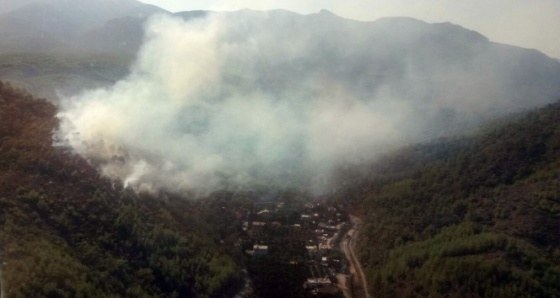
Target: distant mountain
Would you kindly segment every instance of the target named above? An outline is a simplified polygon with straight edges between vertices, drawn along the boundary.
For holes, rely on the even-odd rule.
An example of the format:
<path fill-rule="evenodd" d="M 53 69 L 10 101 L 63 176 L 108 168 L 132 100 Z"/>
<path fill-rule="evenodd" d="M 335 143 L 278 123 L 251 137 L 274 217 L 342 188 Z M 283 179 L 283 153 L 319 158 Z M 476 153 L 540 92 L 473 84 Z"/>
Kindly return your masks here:
<path fill-rule="evenodd" d="M 258 38 L 289 41 L 282 49 L 289 52 L 291 42 L 304 50 L 273 64 L 263 65 L 262 87 L 286 90 L 311 73 L 321 73 L 351 90 L 352 95 L 367 101 L 375 97 L 382 97 L 417 102 L 416 108 L 427 117 L 442 118 L 455 115 L 457 111 L 465 112 L 482 116 L 536 106 L 555 100 L 560 93 L 560 64 L 537 51 L 493 43 L 479 33 L 449 23 L 431 24 L 409 18 L 385 18 L 372 22 L 360 22 L 344 19 L 326 11 L 306 16 L 299 15 L 285 11 L 256 12 L 252 11 L 240 11 L 227 16 L 232 26 L 239 29 L 232 38 L 247 36 Z M 435 105 L 440 106 L 439 110 L 430 109 Z"/>
<path fill-rule="evenodd" d="M 134 56 L 140 47 L 144 33 L 143 23 L 147 20 L 145 18 L 133 17 L 123 17 L 110 20 L 101 27 L 87 32 L 80 38 L 76 42 L 74 50 L 93 53 L 101 53 L 106 52 L 124 54 Z"/>
<path fill-rule="evenodd" d="M 224 16 L 229 35 L 222 38 L 233 41 L 251 38 L 258 41 L 257 46 L 263 46 L 262 54 L 248 58 L 245 64 L 256 68 L 255 73 L 259 73 L 258 88 L 273 93 L 299 88 L 301 80 L 321 74 L 326 80 L 331 80 L 349 90 L 352 96 L 365 101 L 389 100 L 407 105 L 414 102 L 414 114 L 420 115 L 429 120 L 424 123 L 412 120 L 402 125 L 414 130 L 413 135 L 424 136 L 436 131 L 460 129 L 476 120 L 542 105 L 555 100 L 560 93 L 560 63 L 537 51 L 491 42 L 481 34 L 450 23 L 431 24 L 410 18 L 385 18 L 372 22 L 362 22 L 345 19 L 325 10 L 308 16 L 281 10 L 262 12 L 247 10 L 228 13 L 193 12 L 177 13 L 173 15 L 188 20 L 210 14 L 216 14 Z M 104 52 L 136 52 L 141 44 L 140 20 L 124 19 L 89 33 L 87 40 L 96 41 L 94 48 Z M 272 39 L 278 42 L 273 49 L 266 48 Z"/>
<path fill-rule="evenodd" d="M 101 27 L 87 32 L 80 38 L 75 41 L 76 51 L 109 54 L 124 54 L 134 56 L 141 47 L 144 35 L 144 24 L 148 18 L 145 17 L 123 17 L 110 20 Z M 187 21 L 206 16 L 208 13 L 204 11 L 190 11 L 173 14 L 173 15 Z"/>
<path fill-rule="evenodd" d="M 79 37 L 88 31 L 102 26 L 109 20 L 122 17 L 133 17 L 144 18 L 158 12 L 166 12 L 165 10 L 133 0 L 116 1 L 112 0 L 96 0 L 92 1 L 84 0 L 73 1 L 67 0 L 42 0 L 32 2 L 0 15 L 0 52 L 26 52 L 63 51 L 72 46 L 73 40 Z"/>
<path fill-rule="evenodd" d="M 167 13 L 165 10 L 133 0 L 76 0 L 50 0 L 10 1 L 0 3 L 0 42 L 0 78 L 14 83 L 31 91 L 38 96 L 45 97 L 55 101 L 60 94 L 74 94 L 81 90 L 111 84 L 127 74 L 128 68 L 142 39 L 142 22 L 149 16 L 155 13 Z M 93 37 L 99 28 L 105 28 L 106 35 L 118 35 L 119 41 L 105 37 L 102 41 L 98 41 Z M 132 37 L 133 50 L 125 51 L 118 47 Z M 111 50 L 106 54 L 98 54 L 108 43 Z M 128 22 L 137 22 L 132 26 L 126 26 Z"/>
<path fill-rule="evenodd" d="M 495 43 L 478 33 L 450 23 L 431 24 L 410 18 L 384 18 L 369 23 L 340 18 L 327 10 L 307 16 L 281 10 L 263 12 L 243 10 L 229 13 L 214 13 L 199 11 L 172 14 L 187 21 L 210 14 L 224 15 L 228 34 L 224 39 L 239 40 L 250 37 L 259 41 L 258 46 L 276 40 L 277 47 L 261 49 L 262 55 L 239 58 L 246 59 L 245 65 L 253 65 L 253 72 L 262 74 L 257 79 L 258 87 L 265 91 L 278 94 L 279 90 L 294 90 L 304 78 L 321 76 L 326 80 L 335 81 L 356 98 L 368 102 L 387 100 L 397 104 L 413 104 L 412 115 L 423 115 L 421 122 L 413 117 L 402 123 L 403 128 L 411 130 L 411 134 L 420 138 L 433 136 L 433 132 L 453 131 L 480 119 L 538 106 L 551 102 L 560 94 L 560 63 L 537 51 Z M 143 41 L 143 25 L 148 14 L 165 11 L 133 1 L 98 1 L 75 1 L 69 6 L 63 1 L 47 4 L 30 4 L 0 17 L 0 52 L 15 51 L 65 52 L 126 57 L 123 61 L 132 61 Z M 61 88 L 61 83 L 42 76 L 53 90 Z M 127 72 L 120 62 L 112 72 L 122 74 Z M 68 87 L 68 80 L 63 80 L 64 89 Z M 0 78 L 9 78 L 0 72 Z M 225 73 L 224 77 L 237 75 Z M 22 81 L 31 79 L 31 75 Z"/>
<path fill-rule="evenodd" d="M 529 295 L 539 297 L 559 297 L 560 197 L 560 104 L 556 101 L 560 95 L 560 62 L 536 51 L 492 42 L 478 33 L 450 23 L 432 24 L 409 18 L 385 18 L 371 22 L 348 20 L 325 11 L 305 16 L 282 10 L 262 12 L 247 10 L 227 13 L 195 12 L 172 13 L 132 0 L 44 0 L 1 3 L 0 10 L 0 77 L 55 101 L 58 93 L 74 94 L 86 89 L 112 85 L 127 75 L 144 40 L 143 25 L 152 13 L 170 14 L 188 22 L 211 14 L 220 15 L 223 29 L 215 39 L 234 54 L 223 57 L 217 84 L 205 97 L 212 105 L 233 92 L 244 100 L 244 88 L 260 92 L 247 94 L 269 96 L 268 108 L 288 98 L 302 107 L 301 115 L 288 110 L 288 120 L 306 117 L 305 103 L 346 97 L 364 103 L 357 108 L 382 110 L 388 122 L 393 115 L 401 116 L 392 132 L 401 133 L 411 143 L 476 127 L 481 121 L 545 105 L 538 111 L 517 114 L 465 136 L 443 138 L 398 150 L 373 164 L 363 162 L 360 168 L 346 164 L 329 191 L 349 205 L 359 205 L 364 215 L 358 250 L 372 289 L 380 297 L 441 295 L 503 297 Z M 134 296 L 232 297 L 240 285 L 242 262 L 237 263 L 222 236 L 198 213 L 205 205 L 179 200 L 161 190 L 161 200 L 123 188 L 122 183 L 103 177 L 91 163 L 64 147 L 53 147 L 53 134 L 59 123 L 56 106 L 0 82 L 0 245 L 6 296 Z M 204 121 L 182 122 L 188 117 L 176 117 L 182 136 L 198 133 L 192 127 L 206 129 Z M 109 156 L 116 163 L 125 163 L 125 156 L 135 156 L 134 148 L 123 148 L 128 154 Z M 177 116 L 199 115 L 207 111 L 197 107 Z M 303 156 L 299 143 L 295 142 L 289 153 Z M 284 141 L 282 133 L 265 151 Z M 227 150 L 233 139 L 226 139 L 219 149 Z M 232 220 L 217 212 L 223 226 Z M 183 146 L 177 146 L 180 156 L 189 151 Z M 337 122 L 336 113 L 332 116 L 325 121 Z M 257 114 L 254 123 L 268 116 Z M 249 164 L 252 157 L 240 161 Z"/>
<path fill-rule="evenodd" d="M 128 74 L 128 68 L 134 57 L 122 55 L 85 54 L 41 53 L 16 53 L 0 55 L 0 77 L 4 80 L 12 82 L 18 86 L 33 91 L 33 95 L 55 101 L 61 96 L 66 96 L 78 93 L 84 90 L 111 85 Z"/>

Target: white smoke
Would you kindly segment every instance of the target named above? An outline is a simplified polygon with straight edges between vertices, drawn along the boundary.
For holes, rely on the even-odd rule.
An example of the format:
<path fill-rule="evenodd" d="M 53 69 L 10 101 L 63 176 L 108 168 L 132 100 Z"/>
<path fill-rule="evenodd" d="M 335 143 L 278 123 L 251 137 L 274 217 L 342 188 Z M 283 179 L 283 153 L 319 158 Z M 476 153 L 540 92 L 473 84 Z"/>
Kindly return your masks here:
<path fill-rule="evenodd" d="M 122 179 L 125 184 L 141 188 L 156 188 L 208 190 L 230 185 L 258 183 L 277 183 L 288 186 L 305 184 L 313 175 L 321 174 L 335 163 L 369 157 L 372 151 L 399 141 L 399 134 L 393 125 L 398 122 L 388 110 L 367 104 L 355 98 L 352 93 L 326 73 L 315 74 L 297 79 L 297 85 L 275 88 L 274 83 L 263 82 L 268 73 L 260 73 L 265 68 L 273 72 L 309 54 L 304 42 L 271 40 L 265 34 L 243 37 L 235 36 L 244 24 L 233 22 L 222 15 L 214 15 L 188 22 L 164 16 L 153 18 L 146 26 L 145 43 L 129 76 L 110 88 L 87 91 L 80 95 L 66 100 L 59 115 L 62 121 L 58 136 L 65 140 L 81 155 L 100 164 L 101 171 L 106 175 Z"/>
<path fill-rule="evenodd" d="M 446 94 L 439 96 L 447 102 L 430 101 L 438 108 L 415 104 L 406 93 L 430 100 L 434 95 L 433 78 L 411 66 L 395 84 L 400 91 L 379 81 L 387 80 L 395 74 L 379 71 L 391 53 L 365 44 L 365 40 L 356 29 L 356 45 L 332 44 L 330 34 L 336 34 L 341 23 L 328 15 L 309 19 L 312 24 L 320 17 L 330 18 L 330 28 L 313 34 L 297 31 L 306 25 L 295 25 L 298 19 L 282 12 L 258 13 L 246 12 L 234 14 L 215 14 L 189 21 L 163 16 L 154 17 L 147 23 L 144 44 L 129 75 L 112 87 L 88 91 L 64 101 L 59 116 L 62 121 L 58 136 L 79 153 L 100 167 L 103 174 L 121 179 L 125 184 L 140 189 L 157 189 L 207 191 L 222 188 L 271 184 L 281 187 L 308 187 L 327 176 L 334 165 L 367 160 L 390 148 L 410 140 L 434 124 L 429 120 L 438 116 L 442 109 L 460 103 Z M 359 57 L 344 65 L 357 47 L 383 55 L 378 62 Z M 467 92 L 481 92 L 474 86 L 460 95 L 449 81 L 448 93 L 459 98 L 475 98 Z M 468 74 L 459 71 L 457 86 L 462 86 L 464 80 L 469 81 Z M 278 25 L 272 15 L 288 21 Z M 430 61 L 420 61 L 420 65 L 430 65 Z M 474 103 L 462 101 L 472 108 Z"/>

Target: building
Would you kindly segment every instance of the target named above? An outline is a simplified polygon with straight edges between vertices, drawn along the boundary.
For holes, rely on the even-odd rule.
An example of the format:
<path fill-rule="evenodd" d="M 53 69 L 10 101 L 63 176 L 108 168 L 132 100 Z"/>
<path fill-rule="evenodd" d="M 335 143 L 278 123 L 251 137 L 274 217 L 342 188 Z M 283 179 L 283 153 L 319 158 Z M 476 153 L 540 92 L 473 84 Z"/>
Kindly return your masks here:
<path fill-rule="evenodd" d="M 265 226 L 267 224 L 264 222 L 255 221 L 253 222 L 252 223 L 253 228 L 261 228 Z"/>
<path fill-rule="evenodd" d="M 317 245 L 307 245 L 306 248 L 307 251 L 310 256 L 313 256 L 317 254 L 318 252 L 318 250 Z"/>
<path fill-rule="evenodd" d="M 332 281 L 328 278 L 326 277 L 322 277 L 324 278 L 308 278 L 306 282 L 304 282 L 304 287 L 305 289 L 316 288 L 332 287 L 333 285 Z"/>
<path fill-rule="evenodd" d="M 258 256 L 267 255 L 268 253 L 268 246 L 266 245 L 261 245 L 255 244 L 253 247 L 253 254 L 254 256 Z"/>

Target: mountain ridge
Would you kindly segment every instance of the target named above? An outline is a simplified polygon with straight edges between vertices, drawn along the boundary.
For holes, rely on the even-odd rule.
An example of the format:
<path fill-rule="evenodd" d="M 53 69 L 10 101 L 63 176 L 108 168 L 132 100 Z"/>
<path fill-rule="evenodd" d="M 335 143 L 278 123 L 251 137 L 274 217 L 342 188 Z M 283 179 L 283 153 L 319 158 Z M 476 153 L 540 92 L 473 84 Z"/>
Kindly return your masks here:
<path fill-rule="evenodd" d="M 229 99 L 231 92 L 241 98 L 270 97 L 268 113 L 290 100 L 298 104 L 281 125 L 271 122 L 275 130 L 306 115 L 305 104 L 312 103 L 344 110 L 349 107 L 374 111 L 397 128 L 388 132 L 407 134 L 406 142 L 415 144 L 382 156 L 371 164 L 364 158 L 337 165 L 342 168 L 320 194 L 364 213 L 358 248 L 373 294 L 382 297 L 409 296 L 554 297 L 560 295 L 560 235 L 556 232 L 560 222 L 560 110 L 560 62 L 534 50 L 496 43 L 476 32 L 450 23 L 432 24 L 410 18 L 391 18 L 368 22 L 347 20 L 325 10 L 308 16 L 281 10 L 263 12 L 245 10 L 231 13 L 198 11 L 161 14 L 182 19 L 181 26 L 210 14 L 218 15 L 223 29 L 211 45 L 225 45 L 228 55 L 220 56 L 224 66 L 208 89 L 219 90 L 202 98 L 213 105 Z M 177 194 L 163 187 L 149 194 L 102 175 L 92 158 L 81 157 L 63 143 L 52 144 L 60 119 L 56 106 L 0 81 L 0 257 L 8 263 L 1 268 L 8 296 L 132 296 L 229 297 L 237 293 L 242 281 L 243 259 L 238 237 L 247 211 L 274 192 L 282 193 L 283 186 L 262 183 L 254 192 L 255 201 L 238 196 L 248 209 L 228 209 L 229 192 L 208 194 L 208 201 L 189 200 L 190 190 Z M 58 91 L 66 101 L 86 99 L 70 97 L 93 88 L 103 88 L 102 96 L 116 102 L 119 98 L 107 96 L 115 83 L 125 79 L 117 88 L 127 88 L 129 72 L 144 42 L 149 45 L 157 36 L 143 37 L 146 15 L 133 14 L 109 19 L 91 29 L 61 32 L 56 21 L 50 31 L 28 25 L 17 33 L 25 18 L 14 21 L 0 15 L 0 24 L 12 24 L 0 29 L 0 76 L 44 94 L 54 103 Z M 140 138 L 155 138 L 158 148 L 177 147 L 181 156 L 193 153 L 171 140 L 175 135 L 169 132 L 166 144 L 150 128 L 167 118 L 165 98 L 140 98 L 133 92 L 120 118 L 133 114 L 135 102 L 146 101 L 149 109 L 160 111 L 145 118 L 152 122 L 126 130 L 128 136 L 136 130 Z M 220 110 L 218 104 L 207 111 L 202 104 L 172 115 L 181 138 L 203 133 L 212 125 L 199 115 Z M 287 142 L 290 155 L 305 155 L 304 147 L 287 132 L 274 140 L 263 151 L 280 148 Z M 224 138 L 218 149 L 239 149 L 264 135 L 246 134 L 244 139 Z M 253 119 L 255 125 L 271 115 L 254 111 L 256 101 L 236 107 L 234 112 Z M 123 165 L 130 156 L 143 158 L 142 152 L 123 146 L 123 151 L 109 157 L 110 162 Z M 287 173 L 283 181 L 295 180 L 291 165 L 275 155 L 270 167 L 280 164 Z M 328 149 L 348 140 L 325 128 Z M 179 72 L 163 72 L 163 83 L 184 77 Z M 334 113 L 324 120 L 344 127 L 344 117 Z M 170 60 L 179 70 L 189 67 L 190 60 Z M 240 159 L 244 166 L 259 157 L 255 154 Z M 372 115 L 350 118 L 361 125 Z M 146 146 L 147 160 L 159 157 Z M 152 77 L 154 70 L 147 67 L 142 75 Z M 35 50 L 22 51 L 32 44 L 41 46 Z M 502 118 L 479 128 L 480 122 Z M 336 102 L 338 98 L 351 98 L 354 102 Z M 156 176 L 165 177 L 168 173 L 155 170 Z M 50 15 L 65 21 L 56 10 Z M 1 37 L 16 32 L 13 40 Z M 156 50 L 148 58 L 160 59 Z M 313 197 L 306 188 L 302 197 Z M 306 255 L 304 246 L 293 246 Z M 364 129 L 369 137 L 375 127 Z M 310 137 L 297 131 L 297 138 Z M 389 122 L 403 114 L 402 121 Z M 372 145 L 367 154 L 378 149 Z"/>
<path fill-rule="evenodd" d="M 93 1 L 75 1 L 59 0 L 55 1 L 46 0 L 30 2 L 18 8 L 0 15 L 0 22 L 4 24 L 0 29 L 0 35 L 3 39 L 0 43 L 0 52 L 3 46 L 12 43 L 21 43 L 15 51 L 22 52 L 62 51 L 73 44 L 75 39 L 89 31 L 96 29 L 112 19 L 130 16 L 144 18 L 155 13 L 164 13 L 168 12 L 156 6 L 144 4 L 136 0 L 116 1 L 105 1 L 101 0 Z M 58 41 L 49 46 L 38 46 L 34 43 L 34 39 L 43 39 L 44 37 Z M 18 30 L 22 32 L 38 32 L 26 38 L 16 38 Z"/>
<path fill-rule="evenodd" d="M 415 130 L 409 136 L 434 137 L 429 132 L 436 128 L 443 134 L 458 129 L 476 118 L 482 119 L 543 105 L 552 101 L 560 91 L 557 81 L 560 77 L 560 63 L 532 50 L 498 44 L 490 41 L 481 34 L 450 23 L 428 23 L 411 18 L 384 18 L 369 22 L 348 20 L 326 11 L 305 15 L 284 11 L 259 11 L 244 10 L 235 12 L 186 11 L 167 15 L 181 18 L 188 23 L 194 19 L 214 14 L 229 22 L 229 39 L 236 41 L 246 36 L 262 39 L 257 46 L 274 39 L 287 43 L 273 51 L 264 48 L 259 52 L 268 54 L 246 59 L 245 65 L 269 65 L 259 80 L 259 87 L 266 91 L 272 88 L 288 90 L 297 86 L 300 78 L 320 74 L 349 90 L 352 96 L 365 102 L 375 102 L 377 97 L 384 97 L 403 104 L 417 102 L 412 113 L 425 115 L 427 123 L 402 123 L 406 129 Z M 9 38 L 3 38 L 0 30 L 0 52 L 4 49 L 19 50 L 36 48 L 26 43 L 46 43 L 36 47 L 54 57 L 76 53 L 96 56 L 124 57 L 123 63 L 117 63 L 111 74 L 126 74 L 145 40 L 143 32 L 146 17 L 127 16 L 106 21 L 103 26 L 92 29 L 75 39 L 57 38 L 55 33 L 42 39 L 27 38 L 10 45 Z M 0 78 L 14 82 L 22 81 L 22 85 L 41 95 L 46 95 L 56 101 L 57 93 L 69 94 L 83 86 L 98 86 L 112 82 L 96 81 L 94 77 L 86 78 L 75 86 L 71 77 L 54 78 L 43 73 L 18 74 L 0 64 Z M 259 61 L 273 53 L 286 61 L 281 65 L 273 61 Z M 286 42 L 296 43 L 301 50 L 296 51 Z M 32 37 L 40 32 L 34 31 L 26 35 Z M 120 77 L 110 76 L 116 81 Z M 62 44 L 65 50 L 58 50 Z"/>

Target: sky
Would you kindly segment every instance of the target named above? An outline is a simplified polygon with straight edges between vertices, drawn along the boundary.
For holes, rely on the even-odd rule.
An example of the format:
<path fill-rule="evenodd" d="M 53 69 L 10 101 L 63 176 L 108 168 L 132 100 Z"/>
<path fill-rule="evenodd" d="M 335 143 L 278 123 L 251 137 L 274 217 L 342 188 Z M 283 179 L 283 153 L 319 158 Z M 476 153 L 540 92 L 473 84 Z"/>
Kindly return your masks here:
<path fill-rule="evenodd" d="M 528 48 L 534 48 L 554 58 L 560 58 L 560 0 L 554 0 L 406 0 L 354 0 L 350 1 L 332 0 L 285 0 L 281 1 L 263 0 L 152 0 L 142 0 L 142 2 L 156 5 L 172 12 L 195 10 L 231 11 L 247 8 L 257 10 L 285 9 L 302 14 L 316 13 L 322 9 L 326 9 L 342 17 L 365 21 L 372 21 L 381 17 L 400 16 L 413 17 L 430 23 L 443 22 L 451 22 L 479 32 L 493 41 Z"/>

